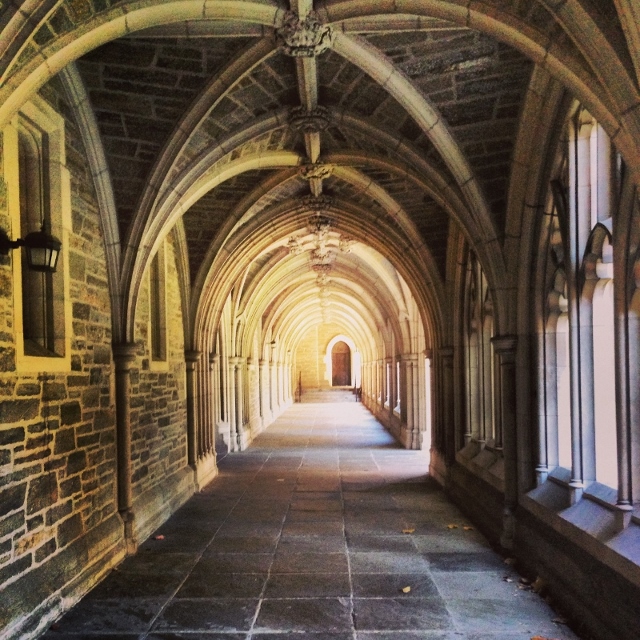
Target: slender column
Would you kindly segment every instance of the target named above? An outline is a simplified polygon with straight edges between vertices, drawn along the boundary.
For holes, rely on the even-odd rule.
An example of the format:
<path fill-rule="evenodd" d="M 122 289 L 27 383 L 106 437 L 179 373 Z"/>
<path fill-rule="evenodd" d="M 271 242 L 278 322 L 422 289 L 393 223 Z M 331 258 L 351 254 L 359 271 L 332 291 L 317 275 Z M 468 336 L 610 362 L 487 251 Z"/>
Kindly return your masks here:
<path fill-rule="evenodd" d="M 132 488 L 131 479 L 132 475 L 131 452 L 130 377 L 131 369 L 136 357 L 136 345 L 133 343 L 113 344 L 113 354 L 115 366 L 116 422 L 117 470 L 118 510 L 124 524 L 125 539 L 128 553 L 133 555 L 137 548 L 137 543 L 134 533 L 134 515 L 132 511 Z"/>
<path fill-rule="evenodd" d="M 238 451 L 237 444 L 239 440 L 239 436 L 237 416 L 236 369 L 237 358 L 229 358 L 228 363 L 228 410 L 230 429 L 229 447 L 231 451 Z"/>
<path fill-rule="evenodd" d="M 442 388 L 441 392 L 442 402 L 442 422 L 439 426 L 438 441 L 438 448 L 444 453 L 446 466 L 451 466 L 455 461 L 456 445 L 454 411 L 454 369 L 453 365 L 454 351 L 454 347 L 444 347 L 439 350 L 439 354 L 441 363 L 441 381 Z"/>
<path fill-rule="evenodd" d="M 188 463 L 192 468 L 196 468 L 198 453 L 197 420 L 197 405 L 198 399 L 195 384 L 195 375 L 196 367 L 202 351 L 192 350 L 185 351 L 187 399 L 187 441 Z"/>
<path fill-rule="evenodd" d="M 278 403 L 277 402 L 277 387 L 276 364 L 272 360 L 269 364 L 270 380 L 270 387 L 269 391 L 270 401 L 270 407 L 273 416 L 277 410 Z"/>
<path fill-rule="evenodd" d="M 219 363 L 220 359 L 218 354 L 210 353 L 209 359 L 211 386 L 211 428 L 209 432 L 209 445 L 211 453 L 215 451 L 215 430 L 216 426 L 220 420 L 220 400 L 219 396 L 220 392 L 219 379 Z"/>
<path fill-rule="evenodd" d="M 268 392 L 268 388 L 269 366 L 267 361 L 262 358 L 259 362 L 259 392 L 260 414 L 262 419 L 263 427 L 270 421 L 270 417 Z"/>
<path fill-rule="evenodd" d="M 244 432 L 244 420 L 245 416 L 244 405 L 244 391 L 243 387 L 244 381 L 243 371 L 244 359 L 240 357 L 236 358 L 235 371 L 235 386 L 236 408 L 236 420 L 237 442 L 237 449 L 238 451 L 242 450 L 242 443 Z"/>
<path fill-rule="evenodd" d="M 516 421 L 516 360 L 515 360 L 517 340 L 517 336 L 497 336 L 492 339 L 494 351 L 498 357 L 500 370 L 499 409 L 503 431 L 503 450 L 505 470 L 505 484 L 503 518 L 503 529 L 501 537 L 501 543 L 504 548 L 509 549 L 513 547 L 514 530 L 515 526 L 514 515 L 518 500 L 518 485 Z"/>
<path fill-rule="evenodd" d="M 410 406 L 410 410 L 413 414 L 412 437 L 412 448 L 417 450 L 421 448 L 420 435 L 420 397 L 419 384 L 420 380 L 419 361 L 418 355 L 414 354 L 411 361 L 412 381 L 411 387 L 412 389 L 412 398 Z"/>

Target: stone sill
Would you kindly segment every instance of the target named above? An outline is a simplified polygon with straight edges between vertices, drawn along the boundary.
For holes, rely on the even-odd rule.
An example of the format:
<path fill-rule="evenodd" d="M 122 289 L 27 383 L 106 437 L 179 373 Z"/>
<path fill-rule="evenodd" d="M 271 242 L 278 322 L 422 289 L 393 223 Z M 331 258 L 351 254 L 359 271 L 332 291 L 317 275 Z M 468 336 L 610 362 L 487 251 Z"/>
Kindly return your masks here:
<path fill-rule="evenodd" d="M 504 461 L 503 454 L 501 449 L 491 447 L 477 441 L 472 440 L 456 454 L 456 462 L 472 473 L 478 476 L 500 492 L 504 492 Z"/>
<path fill-rule="evenodd" d="M 546 481 L 520 498 L 520 506 L 550 525 L 557 531 L 577 544 L 590 554 L 624 576 L 636 585 L 640 586 L 640 512 L 637 508 L 631 516 L 616 506 L 615 501 L 616 491 L 598 483 L 591 484 L 583 493 L 581 499 L 572 504 L 572 489 L 565 480 L 569 474 L 566 469 L 552 472 Z"/>

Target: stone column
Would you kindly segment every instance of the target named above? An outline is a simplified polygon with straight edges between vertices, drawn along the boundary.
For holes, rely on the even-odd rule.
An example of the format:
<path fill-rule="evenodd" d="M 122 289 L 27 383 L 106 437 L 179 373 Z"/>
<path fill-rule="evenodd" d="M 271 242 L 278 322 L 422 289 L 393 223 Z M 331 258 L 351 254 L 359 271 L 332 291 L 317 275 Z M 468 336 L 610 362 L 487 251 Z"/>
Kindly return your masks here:
<path fill-rule="evenodd" d="M 455 462 L 456 442 L 454 411 L 454 368 L 453 364 L 454 352 L 454 347 L 444 347 L 439 350 L 441 369 L 441 374 L 442 422 L 439 426 L 437 439 L 438 447 L 445 457 L 445 462 L 447 466 L 451 466 Z"/>
<path fill-rule="evenodd" d="M 244 433 L 244 410 L 243 375 L 243 369 L 244 359 L 240 357 L 233 358 L 234 366 L 234 385 L 235 407 L 236 441 L 236 451 L 242 451 Z"/>
<path fill-rule="evenodd" d="M 228 377 L 227 381 L 228 387 L 228 401 L 227 408 L 230 433 L 229 438 L 229 449 L 233 452 L 238 450 L 237 445 L 238 439 L 237 416 L 236 378 L 236 358 L 228 358 Z"/>
<path fill-rule="evenodd" d="M 117 472 L 118 510 L 124 524 L 125 541 L 128 554 L 134 554 L 138 548 L 134 530 L 134 515 L 132 509 L 132 493 L 131 434 L 130 397 L 131 393 L 130 378 L 131 369 L 136 357 L 136 345 L 133 343 L 113 344 L 113 354 L 115 366 L 116 439 L 117 457 Z"/>
<path fill-rule="evenodd" d="M 209 357 L 211 381 L 212 413 L 212 426 L 214 430 L 215 427 L 221 419 L 220 404 L 220 386 L 219 373 L 220 359 L 219 354 L 211 353 Z M 211 444 L 212 450 L 214 446 L 215 438 L 213 433 L 211 435 L 212 440 Z"/>
<path fill-rule="evenodd" d="M 198 395 L 196 389 L 196 366 L 201 355 L 201 351 L 195 350 L 185 350 L 186 376 L 187 414 L 187 441 L 188 463 L 195 471 L 197 465 L 198 451 L 199 444 L 197 430 L 197 409 Z"/>
<path fill-rule="evenodd" d="M 270 400 L 270 407 L 273 417 L 277 412 L 278 405 L 277 398 L 277 386 L 276 365 L 274 361 L 269 362 L 270 384 L 269 394 Z"/>
<path fill-rule="evenodd" d="M 263 428 L 271 422 L 269 392 L 269 387 L 268 383 L 269 379 L 269 364 L 267 360 L 261 359 L 259 362 L 259 391 L 260 413 L 262 420 L 262 424 Z"/>
<path fill-rule="evenodd" d="M 499 404 L 498 409 L 500 413 L 503 432 L 503 449 L 505 476 L 504 487 L 503 529 L 500 542 L 505 549 L 513 548 L 515 526 L 514 515 L 518 500 L 518 474 L 517 441 L 516 386 L 516 354 L 517 336 L 505 335 L 492 338 L 495 353 L 499 359 L 500 375 Z"/>

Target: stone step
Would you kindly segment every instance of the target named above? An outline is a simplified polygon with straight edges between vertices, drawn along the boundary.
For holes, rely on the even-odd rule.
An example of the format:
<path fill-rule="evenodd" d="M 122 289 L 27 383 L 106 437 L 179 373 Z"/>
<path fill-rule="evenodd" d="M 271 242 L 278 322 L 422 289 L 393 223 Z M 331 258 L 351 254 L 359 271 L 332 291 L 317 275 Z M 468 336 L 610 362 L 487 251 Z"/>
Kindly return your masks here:
<path fill-rule="evenodd" d="M 303 389 L 301 401 L 303 403 L 335 403 L 354 402 L 356 401 L 356 397 L 351 387 L 337 387 L 339 388 L 323 389 Z"/>

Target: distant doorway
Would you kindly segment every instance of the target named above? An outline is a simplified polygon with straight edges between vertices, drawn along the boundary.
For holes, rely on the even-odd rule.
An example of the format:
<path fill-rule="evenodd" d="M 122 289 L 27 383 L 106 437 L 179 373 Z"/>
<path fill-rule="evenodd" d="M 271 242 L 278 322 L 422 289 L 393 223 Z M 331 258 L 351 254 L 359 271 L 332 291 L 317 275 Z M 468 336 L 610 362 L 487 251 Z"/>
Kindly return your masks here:
<path fill-rule="evenodd" d="M 345 342 L 339 341 L 334 346 L 332 350 L 332 386 L 349 386 L 351 383 L 351 349 Z"/>

